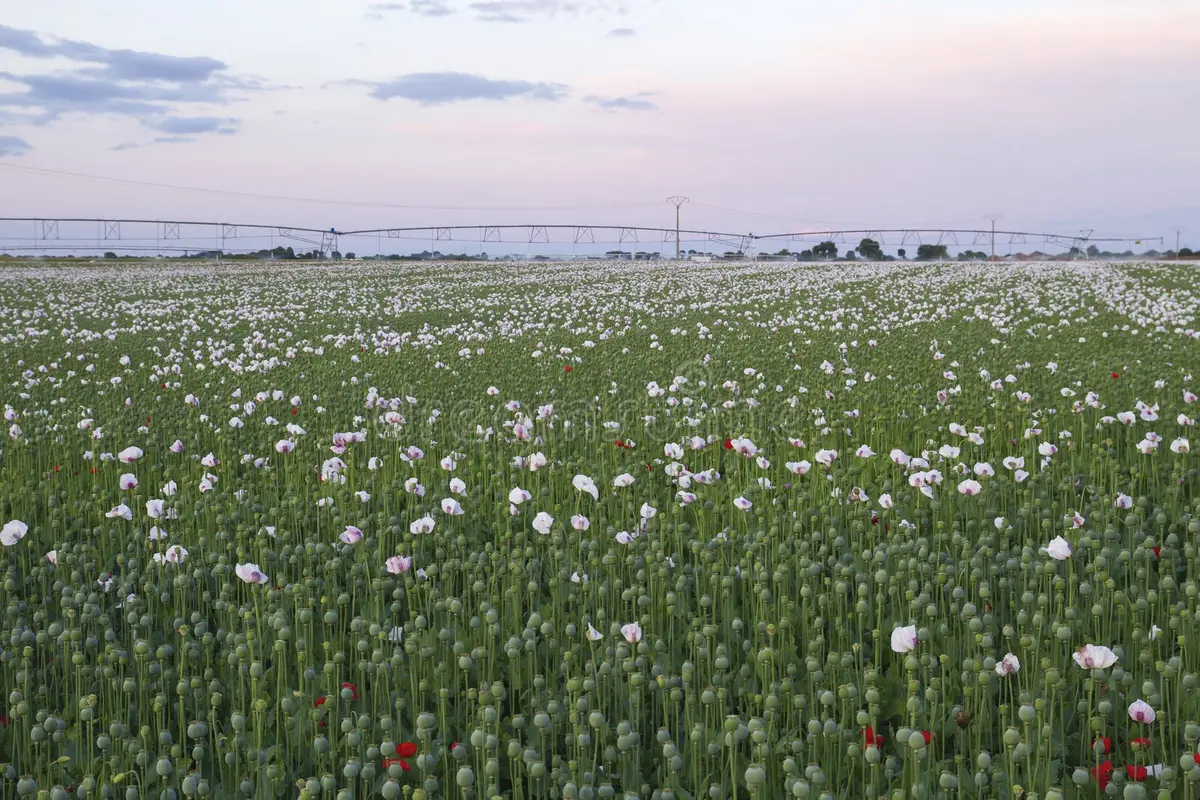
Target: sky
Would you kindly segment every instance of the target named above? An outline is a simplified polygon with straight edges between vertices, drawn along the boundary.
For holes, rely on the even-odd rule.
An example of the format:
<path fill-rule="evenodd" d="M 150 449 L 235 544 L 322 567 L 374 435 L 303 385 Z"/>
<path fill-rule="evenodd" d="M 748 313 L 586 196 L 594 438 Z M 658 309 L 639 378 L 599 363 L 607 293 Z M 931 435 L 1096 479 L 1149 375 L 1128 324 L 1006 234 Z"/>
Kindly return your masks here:
<path fill-rule="evenodd" d="M 763 234 L 825 228 L 982 227 L 991 212 L 1005 229 L 1150 237 L 1200 248 L 1200 5 L 1191 0 L 625 0 L 255 0 L 178 4 L 147 0 L 52 0 L 6 6 L 0 25 L 0 216 L 195 219 L 346 230 L 380 227 L 521 224 L 674 225 L 670 195 L 687 195 L 682 227 Z"/>

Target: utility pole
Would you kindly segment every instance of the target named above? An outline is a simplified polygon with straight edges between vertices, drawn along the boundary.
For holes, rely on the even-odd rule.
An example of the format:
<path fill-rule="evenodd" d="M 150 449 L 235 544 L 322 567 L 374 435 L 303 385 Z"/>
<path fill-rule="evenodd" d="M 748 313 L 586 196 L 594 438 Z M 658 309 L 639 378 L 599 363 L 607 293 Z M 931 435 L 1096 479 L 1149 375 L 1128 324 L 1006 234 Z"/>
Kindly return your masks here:
<path fill-rule="evenodd" d="M 680 259 L 680 208 L 682 204 L 688 202 L 690 198 L 683 196 L 672 196 L 667 198 L 667 202 L 674 204 L 676 212 L 675 229 L 675 242 L 676 248 L 675 257 L 676 261 Z"/>
<path fill-rule="evenodd" d="M 1177 225 L 1172 228 L 1175 234 L 1175 259 L 1179 261 L 1180 241 L 1180 235 L 1182 231 L 1187 230 L 1187 226 L 1181 225 Z"/>
<path fill-rule="evenodd" d="M 989 260 L 994 261 L 996 260 L 995 251 L 995 227 L 996 221 L 1003 219 L 1002 215 L 995 213 L 991 213 L 984 216 L 991 222 L 991 233 L 990 238 L 991 242 L 991 252 Z"/>

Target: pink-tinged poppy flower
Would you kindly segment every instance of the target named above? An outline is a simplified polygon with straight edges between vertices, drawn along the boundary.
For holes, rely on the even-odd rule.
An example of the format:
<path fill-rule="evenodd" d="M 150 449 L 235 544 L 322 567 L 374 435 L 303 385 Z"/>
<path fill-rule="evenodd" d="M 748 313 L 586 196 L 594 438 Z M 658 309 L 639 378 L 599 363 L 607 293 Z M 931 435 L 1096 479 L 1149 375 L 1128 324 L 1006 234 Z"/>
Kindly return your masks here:
<path fill-rule="evenodd" d="M 1149 704 L 1144 701 L 1139 699 L 1130 704 L 1128 708 L 1128 714 L 1133 721 L 1145 724 L 1151 724 L 1155 722 L 1156 718 L 1156 712 Z"/>
<path fill-rule="evenodd" d="M 435 521 L 431 516 L 426 515 L 410 523 L 410 532 L 414 535 L 418 535 L 431 533 L 435 526 Z"/>
<path fill-rule="evenodd" d="M 982 486 L 979 482 L 972 479 L 961 481 L 957 488 L 960 493 L 967 496 L 971 496 L 978 495 L 982 490 Z"/>
<path fill-rule="evenodd" d="M 906 653 L 910 652 L 916 648 L 918 644 L 918 639 L 916 626 L 905 626 L 897 627 L 892 631 L 891 638 L 891 649 L 897 653 Z"/>
<path fill-rule="evenodd" d="M 27 534 L 28 530 L 28 525 L 22 521 L 18 520 L 11 520 L 0 529 L 0 542 L 5 546 L 13 546 Z"/>
<path fill-rule="evenodd" d="M 117 455 L 117 459 L 123 463 L 128 464 L 132 463 L 142 457 L 143 451 L 139 448 L 135 446 L 130 446 L 121 451 Z"/>
<path fill-rule="evenodd" d="M 261 571 L 257 564 L 251 563 L 245 563 L 235 565 L 235 574 L 244 582 L 250 584 L 264 584 L 268 582 L 269 578 L 265 573 Z"/>
<path fill-rule="evenodd" d="M 386 560 L 385 565 L 388 572 L 392 574 L 402 574 L 408 572 L 412 567 L 412 557 L 394 556 Z"/>
<path fill-rule="evenodd" d="M 995 671 L 999 676 L 1004 677 L 1019 671 L 1021 665 L 1017 656 L 1013 653 L 1009 653 L 1004 656 L 1002 660 L 996 664 Z"/>
<path fill-rule="evenodd" d="M 1080 648 L 1073 654 L 1073 658 L 1080 667 L 1086 669 L 1106 669 L 1114 665 L 1117 660 L 1116 654 L 1110 649 L 1104 646 L 1088 644 Z"/>
<path fill-rule="evenodd" d="M 346 544 L 355 544 L 362 540 L 363 536 L 363 532 L 358 528 L 354 526 L 346 526 L 346 529 L 339 536 L 339 540 Z"/>
<path fill-rule="evenodd" d="M 1069 543 L 1061 536 L 1056 536 L 1046 547 L 1040 548 L 1052 558 L 1060 561 L 1065 560 L 1070 557 L 1072 553 L 1072 549 Z"/>
<path fill-rule="evenodd" d="M 137 487 L 138 483 L 136 476 L 129 473 L 125 473 L 120 476 L 118 480 L 118 484 L 121 490 L 128 491 Z"/>
<path fill-rule="evenodd" d="M 622 635 L 628 643 L 638 643 L 643 637 L 643 633 L 639 623 L 633 622 L 622 626 L 620 630 Z"/>
<path fill-rule="evenodd" d="M 129 507 L 122 503 L 105 513 L 107 518 L 122 518 L 128 520 L 132 520 L 132 512 Z"/>

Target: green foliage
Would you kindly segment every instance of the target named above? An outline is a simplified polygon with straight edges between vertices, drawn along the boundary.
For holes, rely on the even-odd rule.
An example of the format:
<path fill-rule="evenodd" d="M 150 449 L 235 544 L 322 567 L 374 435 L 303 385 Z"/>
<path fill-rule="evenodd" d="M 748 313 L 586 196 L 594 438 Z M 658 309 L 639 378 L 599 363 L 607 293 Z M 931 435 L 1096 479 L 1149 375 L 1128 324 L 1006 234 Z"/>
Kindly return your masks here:
<path fill-rule="evenodd" d="M 1193 797 L 1200 732 L 1200 620 L 1195 566 L 1200 525 L 1200 475 L 1188 444 L 1196 414 L 1198 300 L 1192 264 L 1097 265 L 919 264 L 517 264 L 237 264 L 0 268 L 0 399 L 8 432 L 0 440 L 0 782 L 6 797 L 704 798 L 983 798 L 1124 796 Z M 1112 649 L 1112 665 L 1081 669 L 1076 651 L 1088 644 Z M 1132 720 L 1128 708 L 1141 699 L 1158 713 L 1153 725 Z M 1125 766 L 1155 769 L 1134 784 Z"/>

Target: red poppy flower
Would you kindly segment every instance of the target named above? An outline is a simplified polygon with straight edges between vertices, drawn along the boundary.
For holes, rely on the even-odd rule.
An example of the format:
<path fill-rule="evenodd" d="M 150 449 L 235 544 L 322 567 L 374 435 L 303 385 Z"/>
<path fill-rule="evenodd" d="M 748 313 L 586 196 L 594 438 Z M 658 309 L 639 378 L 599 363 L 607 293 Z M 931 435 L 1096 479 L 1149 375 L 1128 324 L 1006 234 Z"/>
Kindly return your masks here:
<path fill-rule="evenodd" d="M 1194 760 L 1197 765 L 1200 765 L 1200 754 L 1193 754 L 1193 756 Z"/>
<path fill-rule="evenodd" d="M 565 371 L 565 372 L 569 373 L 573 371 L 573 367 L 569 365 L 568 365 L 564 367 Z"/>
<path fill-rule="evenodd" d="M 299 409 L 295 407 L 293 407 L 291 411 L 292 415 L 297 415 Z"/>
<path fill-rule="evenodd" d="M 1120 374 L 1116 372 L 1112 372 L 1111 375 L 1112 379 L 1118 379 Z"/>
<path fill-rule="evenodd" d="M 1098 737 L 1095 743 L 1103 745 L 1102 754 L 1108 754 L 1112 752 L 1112 742 L 1110 737 Z"/>
<path fill-rule="evenodd" d="M 728 450 L 732 450 L 733 448 L 732 439 L 727 437 L 723 444 L 724 448 Z"/>
<path fill-rule="evenodd" d="M 924 738 L 926 745 L 929 745 L 931 742 L 932 736 L 931 732 L 927 731 L 922 731 L 921 733 Z"/>
<path fill-rule="evenodd" d="M 875 733 L 874 729 L 870 726 L 866 726 L 863 730 L 864 743 L 867 745 L 881 746 L 884 740 L 884 737 Z"/>
<path fill-rule="evenodd" d="M 1159 559 L 1161 551 L 1161 547 L 1155 547 L 1151 549 L 1157 559 L 1158 557 Z"/>
<path fill-rule="evenodd" d="M 7 714 L 0 714 L 0 727 L 8 727 L 10 723 L 10 720 Z M 1200 758 L 1199 756 L 1196 763 L 1200 763 Z"/>
<path fill-rule="evenodd" d="M 358 701 L 358 695 L 356 686 L 352 683 L 347 682 L 343 682 L 341 685 L 342 689 L 350 689 L 352 696 L 352 701 Z"/>
<path fill-rule="evenodd" d="M 54 465 L 53 470 L 57 474 L 60 470 L 60 465 L 55 464 L 57 465 Z"/>
<path fill-rule="evenodd" d="M 1106 788 L 1111 779 L 1113 768 L 1111 761 L 1106 760 L 1097 767 L 1091 768 L 1090 772 L 1092 776 L 1096 780 L 1101 791 Z"/>
<path fill-rule="evenodd" d="M 1149 739 L 1144 737 L 1139 737 L 1131 740 L 1131 745 L 1137 748 L 1149 748 L 1151 743 Z"/>
<path fill-rule="evenodd" d="M 1128 778 L 1133 781 L 1144 781 L 1148 776 L 1148 770 L 1145 766 L 1135 765 L 1130 765 L 1125 767 Z"/>
<path fill-rule="evenodd" d="M 411 771 L 411 766 L 408 761 L 400 758 L 385 758 L 383 763 L 385 770 L 389 768 L 393 765 L 398 764 L 405 773 Z"/>
<path fill-rule="evenodd" d="M 647 472 L 652 472 L 653 468 L 652 464 L 648 463 L 647 462 L 646 467 Z"/>
<path fill-rule="evenodd" d="M 327 697 L 325 696 L 321 696 L 314 701 L 313 706 L 315 708 L 322 706 L 326 703 Z"/>
<path fill-rule="evenodd" d="M 165 382 L 164 381 L 161 385 L 162 390 L 163 389 L 167 389 L 168 388 L 168 384 Z"/>
<path fill-rule="evenodd" d="M 412 742 L 403 742 L 396 747 L 397 753 L 401 758 L 410 758 L 416 755 L 417 751 L 417 745 Z"/>

